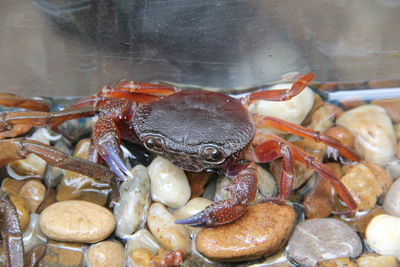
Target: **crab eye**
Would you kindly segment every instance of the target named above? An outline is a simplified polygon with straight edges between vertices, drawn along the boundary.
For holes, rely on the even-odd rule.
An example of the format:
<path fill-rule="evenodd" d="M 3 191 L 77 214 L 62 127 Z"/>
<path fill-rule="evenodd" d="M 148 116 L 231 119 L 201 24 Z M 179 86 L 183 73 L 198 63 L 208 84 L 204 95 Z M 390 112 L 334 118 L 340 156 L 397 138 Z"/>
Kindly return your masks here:
<path fill-rule="evenodd" d="M 201 156 L 204 162 L 210 163 L 213 164 L 217 164 L 221 163 L 225 160 L 225 156 L 223 152 L 218 149 L 214 147 L 208 147 L 204 148 L 201 154 Z"/>
<path fill-rule="evenodd" d="M 144 142 L 144 146 L 148 149 L 152 151 L 160 153 L 161 152 L 164 150 L 164 141 L 162 138 L 158 137 L 147 137 Z"/>

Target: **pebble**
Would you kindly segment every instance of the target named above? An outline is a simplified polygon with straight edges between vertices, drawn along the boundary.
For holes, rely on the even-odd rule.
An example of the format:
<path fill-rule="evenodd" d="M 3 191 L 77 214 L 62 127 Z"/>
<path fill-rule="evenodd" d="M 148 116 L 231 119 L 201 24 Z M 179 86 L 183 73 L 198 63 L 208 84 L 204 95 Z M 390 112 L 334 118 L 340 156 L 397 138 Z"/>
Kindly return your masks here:
<path fill-rule="evenodd" d="M 147 221 L 148 226 L 151 232 L 154 236 L 165 249 L 170 250 L 177 249 L 181 249 L 186 252 L 189 252 L 191 247 L 191 242 L 188 229 L 183 225 L 175 224 L 176 218 L 167 210 L 165 206 L 159 203 L 153 203 L 150 207 L 148 216 Z"/>
<path fill-rule="evenodd" d="M 393 180 L 391 176 L 390 175 L 389 171 L 385 168 L 379 165 L 375 164 L 371 162 L 363 161 L 362 163 L 369 168 L 374 175 L 378 182 L 380 183 L 383 193 L 384 195 L 388 191 L 393 182 Z"/>
<path fill-rule="evenodd" d="M 382 255 L 392 255 L 400 258 L 400 218 L 390 215 L 385 214 L 381 214 L 373 218 L 368 225 L 366 231 L 366 241 L 371 248 L 378 253 Z"/>
<path fill-rule="evenodd" d="M 322 105 L 314 111 L 311 117 L 311 123 L 306 127 L 315 131 L 324 132 L 329 128 L 332 127 L 334 119 L 335 119 L 335 110 L 333 106 L 325 103 Z"/>
<path fill-rule="evenodd" d="M 399 263 L 394 256 L 390 255 L 381 256 L 377 255 L 365 255 L 357 259 L 357 266 L 360 267 L 397 267 L 400 265 L 400 261 Z"/>
<path fill-rule="evenodd" d="M 50 240 L 48 243 L 45 257 L 40 261 L 38 267 L 59 266 L 63 266 L 84 267 L 83 260 L 83 250 L 86 246 L 83 244 L 73 243 L 59 242 Z"/>
<path fill-rule="evenodd" d="M 346 267 L 357 267 L 356 263 L 348 258 L 335 258 L 337 259 L 325 260 L 327 261 L 318 262 L 316 266 L 319 267 L 341 267 L 345 266 Z"/>
<path fill-rule="evenodd" d="M 30 210 L 28 205 L 25 199 L 20 196 L 16 194 L 10 193 L 12 194 L 9 194 L 11 200 L 15 207 L 17 212 L 21 230 L 21 232 L 24 232 L 27 227 L 28 227 L 30 219 Z"/>
<path fill-rule="evenodd" d="M 94 243 L 102 240 L 108 237 L 115 229 L 115 220 L 111 212 L 107 209 L 99 205 L 90 202 L 77 200 L 68 200 L 70 201 L 57 202 L 51 205 L 41 212 L 39 223 L 41 230 L 47 237 L 59 241 Z"/>
<path fill-rule="evenodd" d="M 349 148 L 354 149 L 355 143 L 355 138 L 353 134 L 346 128 L 342 126 L 336 126 L 329 128 L 325 133 L 325 134 L 335 138 L 340 141 L 343 145 Z"/>
<path fill-rule="evenodd" d="M 395 156 L 396 150 L 396 138 L 393 125 L 388 115 L 382 107 L 374 105 L 364 105 L 348 111 L 338 118 L 336 124 L 347 128 L 355 137 L 355 150 L 366 160 L 381 165 L 385 165 Z"/>
<path fill-rule="evenodd" d="M 282 247 L 291 233 L 296 219 L 296 214 L 291 206 L 266 203 L 261 203 L 249 207 L 246 213 L 240 218 L 229 224 L 213 228 L 204 229 L 196 236 L 196 247 L 199 252 L 208 258 L 219 261 L 242 261 L 260 258 L 274 253 Z"/>
<path fill-rule="evenodd" d="M 45 195 L 44 199 L 41 203 L 37 209 L 37 213 L 39 214 L 46 208 L 52 204 L 56 202 L 56 193 L 54 189 L 48 189 Z"/>
<path fill-rule="evenodd" d="M 380 99 L 371 101 L 371 104 L 377 105 L 383 107 L 393 122 L 396 123 L 400 122 L 400 100 L 399 98 L 395 98 L 393 99 Z"/>
<path fill-rule="evenodd" d="M 209 172 L 185 172 L 187 177 L 191 192 L 191 194 L 190 199 L 195 198 L 201 196 L 204 192 L 206 183 L 212 178 L 215 176 L 215 173 Z"/>
<path fill-rule="evenodd" d="M 131 255 L 135 250 L 140 249 L 144 249 L 149 250 L 152 254 L 156 254 L 158 250 L 162 247 L 161 246 L 155 237 L 146 229 L 141 229 L 134 234 L 128 237 L 125 249 L 127 255 Z"/>
<path fill-rule="evenodd" d="M 150 204 L 150 181 L 147 168 L 142 165 L 136 165 L 131 172 L 134 178 L 129 178 L 121 184 L 119 189 L 120 195 L 120 199 L 115 205 L 113 213 L 117 223 L 115 232 L 117 236 L 122 238 L 126 235 L 129 235 L 136 231 L 138 227 L 143 226 L 146 220 L 148 208 Z"/>
<path fill-rule="evenodd" d="M 21 188 L 27 181 L 28 180 L 18 180 L 10 178 L 6 178 L 2 180 L 1 189 L 6 192 L 10 194 L 12 193 L 15 194 L 19 194 L 19 192 Z"/>
<path fill-rule="evenodd" d="M 320 219 L 315 219 L 305 220 L 295 227 L 293 234 L 290 238 L 288 245 L 288 256 L 302 266 L 315 266 L 317 262 L 332 259 L 343 257 L 358 257 L 362 251 L 362 243 L 356 232 L 347 224 L 339 220 L 331 218 L 324 218 Z"/>
<path fill-rule="evenodd" d="M 11 162 L 8 166 L 9 174 L 14 178 L 19 180 L 22 179 L 32 178 L 33 177 L 42 178 L 45 172 L 47 164 L 45 161 L 38 156 L 34 154 L 28 154 L 25 159 L 16 160 Z M 44 128 L 39 128 L 29 137 L 26 139 L 36 140 L 48 145 L 50 143 L 48 138 L 49 132 Z"/>
<path fill-rule="evenodd" d="M 379 196 L 383 193 L 382 187 L 379 182 L 375 177 L 371 170 L 363 164 L 359 163 L 349 168 L 341 179 L 341 181 L 349 191 L 358 205 L 359 210 L 364 211 L 372 209 L 375 205 Z"/>
<path fill-rule="evenodd" d="M 85 259 L 89 267 L 107 267 L 111 266 L 118 267 L 125 267 L 125 259 L 124 248 L 120 242 L 114 241 L 103 241 L 96 244 L 91 245 L 88 250 L 86 256 L 85 254 Z"/>
<path fill-rule="evenodd" d="M 40 230 L 39 223 L 39 215 L 37 214 L 31 214 L 30 216 L 30 220 L 29 224 L 27 228 L 23 233 L 23 237 L 24 251 L 28 253 L 31 249 L 40 244 L 48 242 L 47 241 L 47 239 Z"/>
<path fill-rule="evenodd" d="M 287 101 L 264 101 L 262 100 L 256 101 L 249 106 L 250 113 L 256 113 L 262 115 L 272 116 L 283 120 L 297 124 L 301 124 L 308 114 L 313 106 L 314 100 L 314 94 L 311 89 L 307 87 L 298 95 Z M 285 84 L 277 84 L 268 89 L 270 90 L 277 89 L 289 89 L 291 86 L 291 84 L 283 83 Z M 277 133 L 280 131 L 274 130 L 269 129 L 267 130 L 263 129 L 263 131 Z"/>
<path fill-rule="evenodd" d="M 135 266 L 142 267 L 151 267 L 152 265 L 152 260 L 154 256 L 149 250 L 142 248 L 140 248 L 135 250 L 130 254 L 128 254 L 128 266 L 132 266 L 137 267 Z"/>
<path fill-rule="evenodd" d="M 350 224 L 362 237 L 365 237 L 366 229 L 369 223 L 374 217 L 379 215 L 381 214 L 385 214 L 385 212 L 381 206 L 375 206 L 374 208 L 366 212 L 357 212 L 355 216 L 350 219 L 349 218 L 346 222 Z"/>
<path fill-rule="evenodd" d="M 36 180 L 29 180 L 20 188 L 19 195 L 23 197 L 26 201 L 30 209 L 31 213 L 36 213 L 37 209 L 44 199 L 45 197 L 46 192 L 46 188 L 40 181 Z"/>
<path fill-rule="evenodd" d="M 310 219 L 315 218 L 322 218 L 326 217 L 330 215 L 335 205 L 335 201 L 334 196 L 335 196 L 335 192 L 333 187 L 328 180 L 317 175 L 315 178 L 316 180 L 314 189 L 306 195 L 303 204 L 305 208 L 306 217 Z"/>
<path fill-rule="evenodd" d="M 57 196 L 56 194 L 57 201 L 74 200 L 82 200 L 92 202 L 103 206 L 106 204 L 108 197 L 110 191 L 109 184 L 72 171 L 65 170 L 64 175 L 57 187 Z M 89 157 L 90 147 L 90 139 L 81 139 L 76 146 L 73 154 L 75 157 L 87 159 Z"/>
<path fill-rule="evenodd" d="M 148 172 L 150 177 L 151 183 L 151 196 L 153 201 L 159 202 L 169 207 L 174 208 L 178 208 L 186 204 L 189 199 L 191 195 L 190 188 L 186 175 L 182 169 L 176 166 L 169 161 L 161 157 L 156 157 L 148 167 Z"/>
<path fill-rule="evenodd" d="M 390 215 L 400 217 L 400 179 L 396 179 L 394 183 L 392 184 L 387 193 L 385 196 L 383 204 L 384 210 Z"/>

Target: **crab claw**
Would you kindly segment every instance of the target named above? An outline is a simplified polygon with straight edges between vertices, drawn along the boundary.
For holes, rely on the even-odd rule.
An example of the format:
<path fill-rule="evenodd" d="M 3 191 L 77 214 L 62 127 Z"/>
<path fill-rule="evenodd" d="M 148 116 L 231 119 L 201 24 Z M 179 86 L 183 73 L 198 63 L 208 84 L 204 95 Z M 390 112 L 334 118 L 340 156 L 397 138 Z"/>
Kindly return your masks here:
<path fill-rule="evenodd" d="M 241 216 L 245 213 L 247 206 L 242 204 L 236 203 L 231 200 L 225 200 L 223 201 L 216 202 L 208 206 L 202 211 L 190 217 L 183 219 L 174 221 L 177 224 L 185 224 L 196 227 L 213 227 L 225 224 L 233 221 Z"/>
<path fill-rule="evenodd" d="M 102 144 L 103 146 L 102 152 L 100 153 L 103 158 L 114 173 L 118 176 L 121 181 L 125 181 L 126 177 L 133 178 L 131 173 L 125 165 L 119 154 L 119 147 L 116 143 L 114 139 L 110 139 L 110 142 L 104 143 Z"/>

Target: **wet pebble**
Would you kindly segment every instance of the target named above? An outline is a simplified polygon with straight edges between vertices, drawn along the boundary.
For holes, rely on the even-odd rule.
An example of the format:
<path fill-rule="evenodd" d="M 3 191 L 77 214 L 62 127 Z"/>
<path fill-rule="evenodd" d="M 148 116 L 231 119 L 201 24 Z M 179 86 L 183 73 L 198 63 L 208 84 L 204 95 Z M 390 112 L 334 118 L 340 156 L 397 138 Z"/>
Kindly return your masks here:
<path fill-rule="evenodd" d="M 392 185 L 389 189 L 385 197 L 383 204 L 384 210 L 389 214 L 395 216 L 400 217 L 400 179 L 397 179 Z"/>
<path fill-rule="evenodd" d="M 307 87 L 298 95 L 287 101 L 261 101 L 263 100 L 256 101 L 249 106 L 249 110 L 253 113 L 257 113 L 263 115 L 272 116 L 292 123 L 301 124 L 308 114 L 313 106 L 314 100 L 314 94 L 311 89 Z M 271 90 L 276 89 L 289 89 L 291 86 L 291 84 L 279 84 L 275 85 L 270 88 Z M 267 130 L 271 132 L 278 132 L 275 130 Z"/>
<path fill-rule="evenodd" d="M 148 167 L 148 172 L 150 177 L 151 183 L 151 196 L 153 201 L 159 202 L 169 207 L 178 208 L 186 204 L 190 197 L 191 193 L 189 184 L 186 176 L 183 170 L 173 164 L 169 161 L 161 157 L 156 157 Z"/>
<path fill-rule="evenodd" d="M 44 174 L 46 169 L 47 163 L 42 159 L 38 156 L 34 154 L 28 154 L 25 159 L 16 160 L 12 162 L 8 165 L 10 174 L 13 178 L 18 179 L 24 179 L 32 177 L 36 177 L 41 178 Z M 50 143 L 48 138 L 49 134 L 45 128 L 39 128 L 29 137 L 26 139 L 36 140 L 48 145 Z"/>
<path fill-rule="evenodd" d="M 303 266 L 315 266 L 317 262 L 332 259 L 343 257 L 356 257 L 360 255 L 362 251 L 362 243 L 356 232 L 348 225 L 340 220 L 329 218 L 324 218 L 322 219 L 314 219 L 306 220 L 296 226 L 288 244 L 288 256 Z"/>
<path fill-rule="evenodd" d="M 64 170 L 64 175 L 61 180 L 57 187 L 57 201 L 74 200 L 83 200 L 95 203 L 101 205 L 105 205 L 110 191 L 109 184 L 72 171 Z M 76 146 L 73 154 L 75 157 L 87 159 L 89 156 L 91 143 L 89 139 L 81 139 Z"/>
<path fill-rule="evenodd" d="M 380 165 L 384 165 L 390 161 L 394 156 L 396 152 L 396 139 L 393 125 L 389 117 L 383 108 L 375 105 L 364 105 L 348 111 L 338 118 L 336 122 L 338 125 L 346 127 L 355 137 L 355 149 L 364 159 Z M 374 113 L 374 117 L 370 115 Z"/>
<path fill-rule="evenodd" d="M 154 256 L 154 254 L 150 251 L 146 249 L 142 248 L 140 248 L 135 250 L 130 254 L 129 255 L 129 261 L 128 266 L 152 267 L 152 260 Z"/>
<path fill-rule="evenodd" d="M 156 254 L 158 250 L 162 247 L 161 246 L 155 237 L 146 229 L 141 229 L 134 234 L 128 237 L 125 249 L 127 255 L 131 255 L 135 250 L 140 249 L 145 249 L 150 251 L 151 253 Z"/>
<path fill-rule="evenodd" d="M 349 148 L 353 149 L 355 144 L 355 138 L 353 134 L 346 128 L 342 126 L 335 126 L 330 128 L 324 133 L 339 140 L 343 145 Z"/>
<path fill-rule="evenodd" d="M 148 175 L 147 168 L 142 165 L 136 165 L 131 172 L 134 178 L 129 178 L 121 184 L 119 189 L 120 195 L 120 200 L 116 203 L 113 211 L 116 221 L 116 235 L 121 238 L 134 232 L 139 226 L 143 226 L 146 220 L 148 208 L 150 204 L 150 180 Z"/>
<path fill-rule="evenodd" d="M 89 267 L 109 267 L 107 266 L 124 267 L 125 265 L 125 258 L 124 249 L 121 243 L 114 241 L 103 241 L 96 244 L 91 245 L 88 250 L 85 259 Z"/>
<path fill-rule="evenodd" d="M 393 180 L 391 176 L 390 175 L 389 171 L 385 168 L 381 166 L 371 162 L 363 161 L 362 163 L 369 168 L 374 175 L 377 180 L 381 186 L 384 195 L 388 191 L 393 182 Z"/>
<path fill-rule="evenodd" d="M 315 176 L 315 188 L 305 196 L 303 204 L 305 208 L 306 217 L 310 219 L 313 218 L 323 218 L 329 216 L 331 213 L 335 204 L 335 200 L 334 198 L 335 192 L 333 187 L 328 180 L 323 178 L 319 176 Z"/>
<path fill-rule="evenodd" d="M 19 195 L 23 197 L 26 201 L 30 209 L 31 213 L 35 213 L 37 209 L 44 199 L 45 197 L 46 192 L 46 188 L 40 181 L 36 180 L 29 180 L 20 188 Z"/>
<path fill-rule="evenodd" d="M 46 255 L 40 262 L 38 266 L 40 267 L 57 266 L 70 266 L 83 267 L 83 250 L 85 247 L 85 245 L 76 243 L 59 242 L 55 241 L 50 241 L 47 245 Z"/>
<path fill-rule="evenodd" d="M 77 200 L 68 200 L 70 201 L 57 202 L 51 205 L 41 212 L 39 223 L 41 231 L 48 237 L 58 241 L 79 242 L 92 243 L 100 241 L 108 237 L 115 230 L 115 220 L 111 212 L 107 209 L 99 205 L 90 202 Z"/>
<path fill-rule="evenodd" d="M 367 227 L 366 232 L 366 241 L 373 250 L 382 255 L 392 255 L 400 258 L 400 218 L 391 215 L 383 214 L 375 217 L 371 220 Z"/>
<path fill-rule="evenodd" d="M 306 127 L 315 131 L 325 132 L 328 128 L 332 127 L 334 119 L 335 119 L 335 111 L 334 106 L 324 103 L 318 108 L 314 111 L 311 117 L 311 123 Z"/>
<path fill-rule="evenodd" d="M 365 255 L 357 259 L 357 266 L 360 267 L 398 267 L 400 264 L 394 256 L 390 255 L 383 256 L 375 255 Z"/>
<path fill-rule="evenodd" d="M 47 241 L 47 239 L 40 230 L 39 223 L 39 215 L 37 214 L 31 214 L 30 217 L 30 221 L 28 226 L 26 230 L 24 231 L 23 236 L 24 249 L 26 253 L 27 252 L 31 250 L 31 249 L 40 244 L 48 242 Z"/>
<path fill-rule="evenodd" d="M 364 211 L 372 209 L 375 205 L 379 196 L 383 193 L 382 187 L 379 182 L 375 177 L 371 170 L 363 164 L 360 163 L 355 165 L 348 168 L 344 175 L 341 179 L 341 181 L 349 191 L 353 197 L 357 204 L 359 209 Z"/>
<path fill-rule="evenodd" d="M 159 203 L 153 203 L 150 207 L 148 216 L 147 221 L 148 226 L 151 232 L 154 236 L 164 248 L 170 250 L 177 249 L 181 249 L 189 253 L 191 244 L 189 233 L 188 229 L 183 225 L 175 224 L 176 218 L 167 210 L 165 206 Z"/>
<path fill-rule="evenodd" d="M 21 230 L 23 232 L 28 227 L 30 220 L 30 211 L 29 206 L 24 198 L 16 194 L 10 193 L 12 194 L 9 194 L 11 200 L 15 207 L 17 212 Z"/>
<path fill-rule="evenodd" d="M 284 244 L 292 231 L 296 216 L 295 211 L 289 206 L 266 203 L 262 203 L 251 206 L 243 216 L 231 223 L 221 226 L 202 230 L 196 237 L 196 247 L 199 252 L 209 258 L 219 261 L 243 261 L 253 259 L 257 259 L 275 252 Z"/>

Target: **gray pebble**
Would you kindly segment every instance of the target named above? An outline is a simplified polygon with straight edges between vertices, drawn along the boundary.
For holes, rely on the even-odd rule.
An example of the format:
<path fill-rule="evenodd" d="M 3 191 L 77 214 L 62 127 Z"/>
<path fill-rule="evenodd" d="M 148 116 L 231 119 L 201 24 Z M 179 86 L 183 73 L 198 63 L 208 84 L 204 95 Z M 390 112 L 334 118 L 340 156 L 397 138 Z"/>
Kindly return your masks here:
<path fill-rule="evenodd" d="M 315 266 L 318 261 L 320 261 L 342 257 L 356 257 L 360 255 L 362 251 L 362 244 L 360 239 L 356 232 L 348 225 L 340 220 L 329 218 L 324 218 L 322 219 L 312 219 L 304 221 L 296 226 L 295 230 L 288 243 L 288 256 L 302 266 Z"/>

